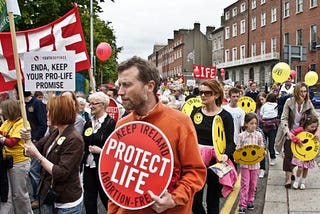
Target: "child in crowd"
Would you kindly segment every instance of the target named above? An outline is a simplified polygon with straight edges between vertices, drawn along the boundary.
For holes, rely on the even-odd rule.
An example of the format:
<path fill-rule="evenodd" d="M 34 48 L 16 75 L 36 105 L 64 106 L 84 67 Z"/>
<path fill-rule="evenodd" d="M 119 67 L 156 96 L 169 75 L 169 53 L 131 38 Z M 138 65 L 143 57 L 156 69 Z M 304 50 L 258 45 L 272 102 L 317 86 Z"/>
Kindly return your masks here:
<path fill-rule="evenodd" d="M 256 185 L 257 185 L 260 163 L 256 163 L 254 164 L 240 164 L 241 182 L 240 190 L 240 194 L 239 213 L 245 213 L 246 209 L 253 210 L 254 208 L 253 201 L 254 201 Z M 264 147 L 263 136 L 260 132 L 257 131 L 258 122 L 258 118 L 255 113 L 251 112 L 246 114 L 244 120 L 245 131 L 239 134 L 237 145 L 237 149 L 242 146 L 249 145 L 259 145 Z"/>
<path fill-rule="evenodd" d="M 292 160 L 292 164 L 296 165 L 298 168 L 296 174 L 295 182 L 293 183 L 293 187 L 294 189 L 298 189 L 300 184 L 300 189 L 303 190 L 305 189 L 305 180 L 307 176 L 309 167 L 310 168 L 314 168 L 315 164 L 314 160 L 306 161 L 299 160 L 297 157 L 293 156 Z M 308 115 L 305 119 L 302 119 L 301 124 L 302 126 L 296 128 L 291 131 L 295 136 L 301 132 L 305 131 L 314 134 L 316 131 L 319 123 L 318 118 L 312 115 Z M 301 140 L 294 136 L 293 141 L 294 143 L 298 143 L 300 145 L 302 144 Z M 302 174 L 302 179 L 301 177 Z"/>
<path fill-rule="evenodd" d="M 278 109 L 277 99 L 277 95 L 272 93 L 269 93 L 266 98 L 266 102 L 261 106 L 260 112 L 262 119 L 262 129 L 264 133 L 264 134 L 268 140 L 269 144 L 268 143 L 268 148 L 270 156 L 270 165 L 273 166 L 276 164 L 276 158 L 275 147 L 274 149 L 276 135 L 279 123 L 278 114 L 277 107 Z"/>

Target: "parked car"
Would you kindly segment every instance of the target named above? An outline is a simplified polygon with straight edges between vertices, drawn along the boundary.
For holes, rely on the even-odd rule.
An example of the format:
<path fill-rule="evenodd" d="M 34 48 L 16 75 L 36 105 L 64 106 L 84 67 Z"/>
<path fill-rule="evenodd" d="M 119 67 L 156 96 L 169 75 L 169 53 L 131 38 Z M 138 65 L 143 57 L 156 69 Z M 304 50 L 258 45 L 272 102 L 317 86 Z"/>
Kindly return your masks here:
<path fill-rule="evenodd" d="M 311 100 L 315 108 L 320 108 L 320 92 L 313 92 L 313 96 Z"/>

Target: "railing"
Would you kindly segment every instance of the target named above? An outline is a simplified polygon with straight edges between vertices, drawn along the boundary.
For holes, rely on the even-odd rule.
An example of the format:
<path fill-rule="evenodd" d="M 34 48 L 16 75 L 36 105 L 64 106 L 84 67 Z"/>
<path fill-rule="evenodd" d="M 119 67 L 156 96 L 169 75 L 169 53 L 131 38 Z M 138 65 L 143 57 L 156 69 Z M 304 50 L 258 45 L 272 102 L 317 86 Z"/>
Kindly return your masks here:
<path fill-rule="evenodd" d="M 252 57 L 242 59 L 233 61 L 231 61 L 224 63 L 217 64 L 217 68 L 228 68 L 243 65 L 254 63 L 261 62 L 269 60 L 279 60 L 279 53 L 275 52 L 274 53 L 270 53 L 262 55 L 260 55 Z"/>

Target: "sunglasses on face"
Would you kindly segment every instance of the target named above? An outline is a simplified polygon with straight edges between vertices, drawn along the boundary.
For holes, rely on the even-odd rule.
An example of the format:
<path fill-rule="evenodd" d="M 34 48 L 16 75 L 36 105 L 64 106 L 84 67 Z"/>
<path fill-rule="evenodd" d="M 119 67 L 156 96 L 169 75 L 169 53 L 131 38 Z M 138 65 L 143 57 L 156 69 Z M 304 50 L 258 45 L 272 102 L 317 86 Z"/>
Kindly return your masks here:
<path fill-rule="evenodd" d="M 204 96 L 208 97 L 213 95 L 213 91 L 200 91 L 200 96 L 204 95 Z"/>

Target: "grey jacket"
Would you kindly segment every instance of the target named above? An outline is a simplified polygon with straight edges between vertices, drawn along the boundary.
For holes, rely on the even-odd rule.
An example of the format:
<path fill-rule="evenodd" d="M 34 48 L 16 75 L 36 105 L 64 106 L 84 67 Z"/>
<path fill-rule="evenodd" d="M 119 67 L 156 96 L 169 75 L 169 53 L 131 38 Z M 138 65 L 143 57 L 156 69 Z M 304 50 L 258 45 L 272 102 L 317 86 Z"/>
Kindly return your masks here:
<path fill-rule="evenodd" d="M 281 119 L 279 127 L 276 136 L 275 143 L 276 143 L 275 147 L 278 152 L 281 152 L 284 142 L 285 142 L 287 133 L 293 128 L 294 121 L 296 109 L 296 102 L 294 97 L 291 97 L 286 100 L 281 117 Z M 303 106 L 302 113 L 302 118 L 306 116 L 311 114 L 317 117 L 319 117 L 311 101 L 307 100 L 304 104 Z"/>

